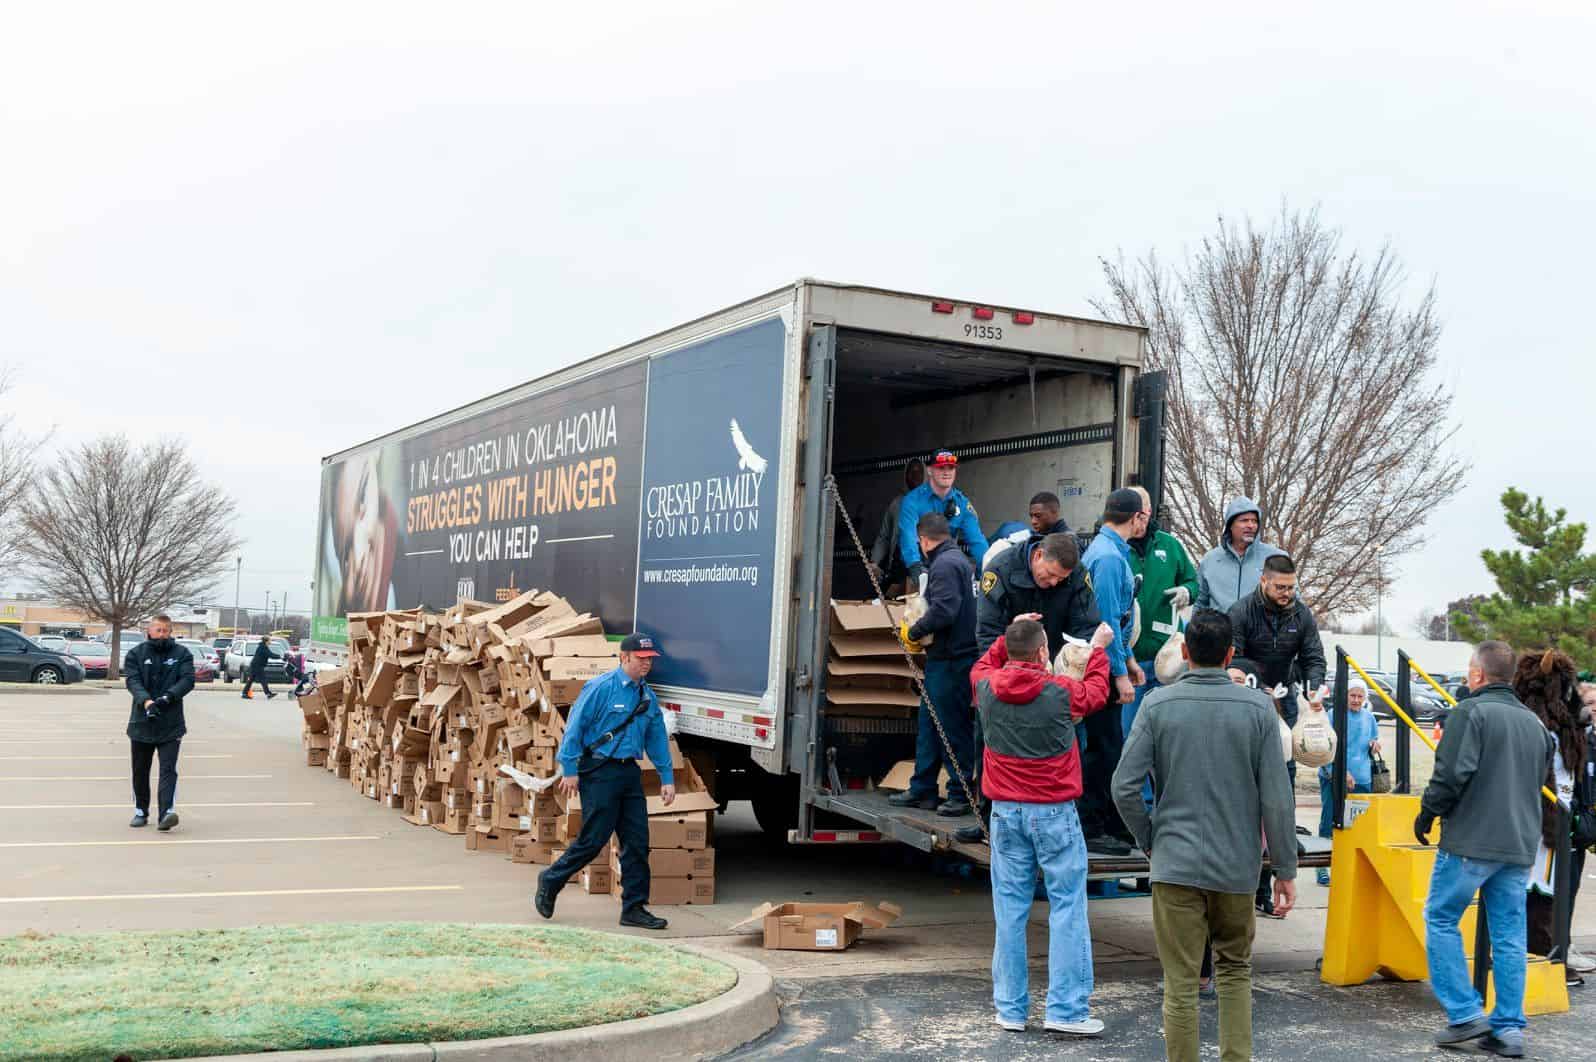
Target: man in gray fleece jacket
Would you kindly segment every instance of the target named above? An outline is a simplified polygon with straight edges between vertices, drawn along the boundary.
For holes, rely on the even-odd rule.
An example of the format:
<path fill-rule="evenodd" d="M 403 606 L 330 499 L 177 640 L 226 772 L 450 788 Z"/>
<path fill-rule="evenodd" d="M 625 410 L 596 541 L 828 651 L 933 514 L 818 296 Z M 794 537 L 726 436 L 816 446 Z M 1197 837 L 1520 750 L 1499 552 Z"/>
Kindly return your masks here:
<path fill-rule="evenodd" d="M 1226 612 L 1259 585 L 1264 562 L 1268 557 L 1285 552 L 1275 546 L 1261 541 L 1261 510 L 1249 497 L 1237 496 L 1227 503 L 1219 543 L 1201 558 L 1198 565 L 1199 589 L 1195 604 L 1198 609 L 1210 608 Z"/>
<path fill-rule="evenodd" d="M 1502 641 L 1480 643 L 1468 667 L 1470 694 L 1452 711 L 1436 754 L 1434 772 L 1424 792 L 1413 831 L 1423 845 L 1437 817 L 1444 822 L 1425 909 L 1427 956 L 1432 990 L 1446 1012 L 1449 1024 L 1435 1036 L 1438 1045 L 1456 1046 L 1475 1039 L 1488 1054 L 1523 1057 L 1525 1019 L 1523 1004 L 1526 975 L 1526 887 L 1541 835 L 1540 790 L 1555 749 L 1554 739 L 1537 717 L 1517 699 L 1511 686 L 1516 662 L 1514 651 Z M 1477 892 L 1489 926 L 1496 1000 L 1488 1019 L 1470 976 L 1458 923 Z"/>
<path fill-rule="evenodd" d="M 1287 776 L 1277 716 L 1266 694 L 1233 683 L 1224 669 L 1233 654 L 1231 620 L 1223 612 L 1199 610 L 1187 626 L 1183 653 L 1192 669 L 1175 684 L 1150 692 L 1141 705 L 1113 778 L 1113 795 L 1121 816 L 1151 860 L 1155 938 L 1164 972 L 1164 1031 L 1168 1058 L 1182 1062 L 1198 1059 L 1198 981 L 1205 941 L 1211 937 L 1219 1002 L 1220 1057 L 1225 1062 L 1251 1058 L 1251 952 L 1255 920 L 1254 897 L 1262 856 L 1260 833 L 1266 836 L 1275 878 L 1274 911 L 1283 917 L 1294 905 L 1297 864 L 1294 799 Z M 1156 806 L 1150 815 L 1142 797 L 1143 780 L 1152 775 Z"/>

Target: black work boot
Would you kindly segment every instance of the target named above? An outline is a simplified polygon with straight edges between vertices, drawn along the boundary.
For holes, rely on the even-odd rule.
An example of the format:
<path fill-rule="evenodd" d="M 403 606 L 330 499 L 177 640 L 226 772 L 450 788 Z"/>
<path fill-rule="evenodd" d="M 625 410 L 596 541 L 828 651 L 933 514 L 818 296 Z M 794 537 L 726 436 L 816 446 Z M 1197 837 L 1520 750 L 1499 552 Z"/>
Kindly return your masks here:
<path fill-rule="evenodd" d="M 668 925 L 668 921 L 651 913 L 640 904 L 623 910 L 618 923 L 623 926 L 655 930 L 664 930 Z"/>
<path fill-rule="evenodd" d="M 537 888 L 533 900 L 534 907 L 543 918 L 548 919 L 553 917 L 558 890 L 551 888 L 545 880 L 547 871 L 539 872 Z"/>

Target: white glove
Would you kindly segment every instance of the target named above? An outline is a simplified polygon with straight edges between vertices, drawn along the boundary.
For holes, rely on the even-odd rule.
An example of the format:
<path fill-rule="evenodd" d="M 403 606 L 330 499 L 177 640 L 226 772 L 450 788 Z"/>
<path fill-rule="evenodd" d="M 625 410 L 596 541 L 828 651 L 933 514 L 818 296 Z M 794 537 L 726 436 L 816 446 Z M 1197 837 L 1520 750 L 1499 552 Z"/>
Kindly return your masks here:
<path fill-rule="evenodd" d="M 1285 697 L 1289 692 L 1289 687 L 1284 684 L 1277 684 L 1273 689 L 1269 691 L 1274 698 L 1278 700 Z"/>
<path fill-rule="evenodd" d="M 1164 592 L 1164 596 L 1170 601 L 1173 613 L 1178 614 L 1191 604 L 1190 591 L 1184 586 L 1177 586 Z"/>

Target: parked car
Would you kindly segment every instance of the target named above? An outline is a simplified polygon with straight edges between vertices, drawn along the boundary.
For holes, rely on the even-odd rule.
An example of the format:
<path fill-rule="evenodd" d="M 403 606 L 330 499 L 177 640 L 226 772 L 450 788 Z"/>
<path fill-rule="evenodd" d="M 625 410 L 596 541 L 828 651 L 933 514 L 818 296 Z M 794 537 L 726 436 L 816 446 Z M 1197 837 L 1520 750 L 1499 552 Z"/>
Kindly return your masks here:
<path fill-rule="evenodd" d="M 69 640 L 60 634 L 41 634 L 32 636 L 32 640 L 41 647 L 57 652 L 66 652 Z"/>
<path fill-rule="evenodd" d="M 1410 685 L 1414 720 L 1420 723 L 1431 723 L 1443 719 L 1451 709 L 1436 693 L 1420 680 L 1415 679 Z M 1386 672 L 1368 671 L 1369 676 L 1393 701 L 1397 701 L 1395 677 Z M 1369 705 L 1377 717 L 1384 719 L 1395 719 L 1394 714 L 1381 697 L 1371 691 Z"/>
<path fill-rule="evenodd" d="M 67 653 L 48 649 L 12 629 L 0 628 L 0 681 L 29 682 L 44 684 L 74 683 L 84 680 L 85 670 L 77 658 Z"/>
<path fill-rule="evenodd" d="M 217 655 L 219 663 L 224 658 L 227 651 L 234 639 L 229 636 L 220 636 L 211 638 L 210 646 Z"/>
<path fill-rule="evenodd" d="M 178 643 L 189 649 L 197 665 L 202 661 L 209 664 L 214 675 L 220 669 L 221 661 L 220 654 L 205 641 L 198 639 L 178 639 Z"/>
<path fill-rule="evenodd" d="M 241 681 L 248 677 L 253 656 L 261 639 L 257 637 L 237 641 L 229 648 L 223 661 L 223 677 L 226 682 Z M 284 639 L 272 638 L 269 643 L 274 656 L 266 665 L 265 676 L 267 683 L 289 683 L 283 658 L 290 650 L 289 643 Z"/>
<path fill-rule="evenodd" d="M 80 661 L 88 678 L 108 678 L 109 660 L 109 647 L 103 643 L 92 641 L 69 642 L 66 651 Z"/>
<path fill-rule="evenodd" d="M 217 676 L 217 668 L 207 660 L 196 654 L 193 659 L 195 683 L 210 683 L 215 681 Z"/>

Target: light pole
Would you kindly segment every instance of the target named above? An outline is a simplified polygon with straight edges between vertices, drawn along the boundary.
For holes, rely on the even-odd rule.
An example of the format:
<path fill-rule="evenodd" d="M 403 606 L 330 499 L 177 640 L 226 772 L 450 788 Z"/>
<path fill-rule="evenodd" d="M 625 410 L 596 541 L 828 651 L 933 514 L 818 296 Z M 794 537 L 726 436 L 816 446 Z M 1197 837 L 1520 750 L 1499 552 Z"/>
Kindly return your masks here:
<path fill-rule="evenodd" d="M 241 556 L 237 559 L 237 565 L 235 577 L 235 607 L 232 627 L 234 628 L 235 633 L 240 626 L 239 619 L 241 600 L 240 592 L 241 586 L 241 571 L 242 561 Z"/>
<path fill-rule="evenodd" d="M 1376 635 L 1377 639 L 1377 669 L 1383 671 L 1383 626 L 1382 607 L 1383 573 L 1380 554 L 1383 548 L 1379 545 L 1374 545 L 1373 550 L 1375 556 L 1377 591 Z"/>

